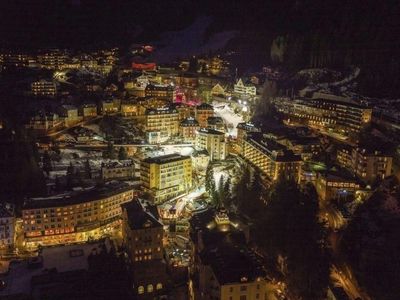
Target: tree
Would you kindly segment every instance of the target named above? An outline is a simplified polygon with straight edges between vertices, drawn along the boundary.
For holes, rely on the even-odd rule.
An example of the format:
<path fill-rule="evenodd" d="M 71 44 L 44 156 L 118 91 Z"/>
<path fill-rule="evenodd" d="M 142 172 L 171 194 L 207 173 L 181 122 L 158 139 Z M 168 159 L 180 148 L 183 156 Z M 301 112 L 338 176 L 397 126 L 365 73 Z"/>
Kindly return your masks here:
<path fill-rule="evenodd" d="M 48 151 L 46 150 L 43 155 L 43 169 L 46 173 L 48 176 L 51 170 L 52 172 L 52 165 L 51 158 Z"/>
<path fill-rule="evenodd" d="M 70 162 L 70 164 L 67 169 L 66 180 L 67 178 L 67 188 L 70 189 L 72 188 L 74 183 L 73 182 L 75 170 L 74 165 L 73 167 L 72 162 Z"/>
<path fill-rule="evenodd" d="M 91 168 L 89 160 L 87 159 L 85 162 L 85 167 L 84 165 L 85 170 L 85 174 L 87 178 L 91 179 L 92 177 Z"/>
<path fill-rule="evenodd" d="M 127 153 L 125 147 L 122 147 L 122 145 L 119 149 L 118 155 L 118 159 L 121 160 L 126 160 L 127 158 Z"/>
<path fill-rule="evenodd" d="M 231 181 L 230 177 L 228 177 L 224 184 L 223 191 L 223 193 L 224 197 L 222 201 L 226 207 L 229 207 L 231 203 Z"/>
<path fill-rule="evenodd" d="M 259 243 L 264 247 L 266 252 L 277 258 L 280 257 L 284 258 L 286 268 L 284 270 L 289 290 L 297 297 L 303 299 L 324 299 L 329 279 L 329 260 L 328 253 L 324 244 L 325 232 L 323 225 L 319 223 L 317 215 L 318 209 L 318 198 L 315 189 L 312 185 L 306 186 L 304 190 L 300 190 L 294 180 L 281 176 L 270 191 L 268 202 L 262 218 L 258 220 L 259 229 L 260 234 L 257 238 Z"/>
<path fill-rule="evenodd" d="M 114 146 L 112 142 L 110 140 L 107 145 L 107 149 L 103 152 L 103 156 L 104 158 L 115 159 L 116 157 Z"/>

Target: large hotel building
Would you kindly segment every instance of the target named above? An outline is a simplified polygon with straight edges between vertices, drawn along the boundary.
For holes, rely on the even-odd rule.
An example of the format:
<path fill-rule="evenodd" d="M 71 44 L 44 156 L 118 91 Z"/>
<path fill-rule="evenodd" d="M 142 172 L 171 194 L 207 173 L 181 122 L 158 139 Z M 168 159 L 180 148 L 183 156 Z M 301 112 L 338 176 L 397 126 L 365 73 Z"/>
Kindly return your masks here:
<path fill-rule="evenodd" d="M 285 113 L 290 121 L 300 121 L 305 122 L 308 126 L 317 128 L 332 129 L 339 133 L 347 135 L 351 133 L 357 133 L 367 124 L 371 122 L 372 114 L 372 109 L 368 107 L 357 104 L 352 101 L 313 98 L 309 98 L 291 100 L 289 99 L 280 99 L 276 104 L 279 110 Z"/>
<path fill-rule="evenodd" d="M 22 208 L 23 228 L 26 242 L 28 247 L 35 247 L 39 245 L 53 245 L 85 241 L 92 238 L 99 238 L 104 233 L 116 226 L 119 226 L 121 221 L 121 204 L 131 201 L 134 195 L 133 188 L 126 184 L 119 183 L 117 184 L 107 184 L 103 187 L 95 188 L 91 188 L 84 191 L 68 195 L 60 195 L 56 197 L 40 198 L 32 198 L 27 201 Z"/>
<path fill-rule="evenodd" d="M 145 117 L 146 122 L 145 126 L 147 132 L 161 132 L 162 137 L 169 137 L 178 135 L 179 131 L 179 114 L 177 110 L 169 107 L 161 108 L 147 109 L 146 112 L 146 119 Z"/>
<path fill-rule="evenodd" d="M 141 178 L 143 190 L 149 194 L 153 203 L 160 203 L 182 194 L 192 186 L 192 165 L 191 158 L 186 156 L 182 156 L 178 154 L 171 154 L 169 155 L 145 159 L 141 163 Z"/>
<path fill-rule="evenodd" d="M 243 147 L 242 156 L 252 165 L 257 168 L 272 181 L 277 180 L 282 175 L 294 178 L 296 182 L 300 179 L 300 174 L 302 161 L 300 156 L 295 154 L 284 146 L 271 139 L 267 138 L 261 133 L 249 133 L 243 143 Z"/>

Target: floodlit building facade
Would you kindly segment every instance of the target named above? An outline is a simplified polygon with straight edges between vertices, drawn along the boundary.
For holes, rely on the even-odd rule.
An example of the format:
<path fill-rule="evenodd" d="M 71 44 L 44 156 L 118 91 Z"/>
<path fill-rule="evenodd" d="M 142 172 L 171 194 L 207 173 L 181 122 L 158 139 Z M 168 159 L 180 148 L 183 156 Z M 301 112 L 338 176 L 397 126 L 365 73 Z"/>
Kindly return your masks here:
<path fill-rule="evenodd" d="M 235 85 L 234 86 L 234 93 L 240 96 L 249 96 L 253 97 L 256 96 L 256 87 L 252 84 L 244 84 L 242 79 L 239 79 Z"/>
<path fill-rule="evenodd" d="M 177 110 L 173 108 L 167 107 L 162 108 L 150 108 L 146 110 L 145 117 L 145 127 L 147 132 L 161 132 L 162 137 L 170 137 L 177 136 L 179 132 L 179 114 Z"/>
<path fill-rule="evenodd" d="M 202 128 L 197 131 L 196 138 L 196 142 L 195 146 L 197 150 L 207 150 L 210 156 L 210 160 L 225 160 L 227 153 L 227 149 L 225 139 L 225 133 L 212 129 L 206 128 Z"/>
<path fill-rule="evenodd" d="M 184 142 L 193 143 L 195 142 L 196 138 L 196 133 L 200 128 L 198 121 L 192 117 L 189 117 L 180 122 L 179 129 L 180 137 L 181 135 L 184 141 Z"/>
<path fill-rule="evenodd" d="M 209 117 L 213 117 L 214 115 L 214 110 L 212 105 L 206 103 L 202 103 L 196 107 L 195 116 L 200 125 L 200 127 L 207 127 L 207 121 Z"/>
<path fill-rule="evenodd" d="M 120 183 L 117 184 L 113 183 L 101 187 L 88 189 L 88 190 L 67 195 L 62 195 L 45 198 L 31 198 L 24 205 L 22 209 L 23 230 L 27 247 L 36 247 L 40 245 L 46 246 L 86 241 L 92 238 L 99 238 L 114 227 L 120 225 L 121 219 L 121 204 L 131 201 L 134 195 L 133 189 L 129 185 Z"/>
<path fill-rule="evenodd" d="M 0 249 L 5 250 L 9 250 L 13 248 L 15 241 L 15 229 L 16 219 L 13 211 L 2 205 L 1 207 L 0 205 Z"/>
<path fill-rule="evenodd" d="M 40 81 L 35 81 L 31 83 L 31 92 L 34 96 L 53 97 L 57 94 L 57 87 L 55 82 L 51 81 L 43 80 L 38 80 Z"/>
<path fill-rule="evenodd" d="M 141 179 L 143 190 L 149 194 L 153 203 L 160 203 L 180 195 L 188 191 L 192 185 L 192 167 L 191 158 L 186 156 L 182 156 L 178 154 L 171 154 L 157 157 L 144 159 L 141 163 Z"/>
<path fill-rule="evenodd" d="M 256 168 L 258 169 L 272 181 L 276 181 L 280 176 L 284 176 L 288 178 L 292 178 L 297 182 L 299 181 L 302 161 L 300 156 L 296 155 L 290 150 L 275 141 L 265 137 L 260 133 L 251 133 L 253 134 L 248 134 L 243 144 L 243 150 L 242 154 L 243 158 Z"/>

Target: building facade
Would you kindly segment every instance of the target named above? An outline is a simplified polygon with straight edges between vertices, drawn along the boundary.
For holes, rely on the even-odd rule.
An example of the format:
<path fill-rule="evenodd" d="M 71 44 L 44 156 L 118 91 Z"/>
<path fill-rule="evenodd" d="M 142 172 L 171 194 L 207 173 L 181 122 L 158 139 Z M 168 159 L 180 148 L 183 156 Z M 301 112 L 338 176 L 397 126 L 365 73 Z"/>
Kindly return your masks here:
<path fill-rule="evenodd" d="M 161 132 L 163 137 L 170 137 L 177 136 L 179 132 L 179 114 L 177 110 L 173 108 L 167 107 L 162 108 L 150 108 L 146 110 L 145 117 L 145 128 L 147 132 Z"/>
<path fill-rule="evenodd" d="M 134 178 L 135 174 L 135 164 L 131 161 L 125 161 L 121 162 L 117 161 L 116 162 L 104 163 L 102 163 L 101 170 L 102 179 L 108 181 L 106 180 L 123 179 L 129 179 Z"/>
<path fill-rule="evenodd" d="M 160 203 L 180 195 L 188 191 L 192 185 L 192 166 L 190 157 L 184 156 L 177 154 L 172 154 L 168 155 L 144 159 L 141 163 L 141 179 L 143 190 L 150 195 L 151 200 L 155 203 Z"/>
<path fill-rule="evenodd" d="M 244 84 L 242 79 L 239 79 L 235 85 L 234 86 L 234 93 L 239 96 L 248 96 L 252 97 L 256 96 L 256 87 L 252 84 Z"/>
<path fill-rule="evenodd" d="M 163 225 L 158 219 L 154 212 L 158 211 L 156 207 L 152 207 L 138 199 L 123 205 L 122 222 L 122 232 L 123 240 L 132 268 L 134 293 L 138 299 L 155 299 L 164 294 L 167 279 L 166 272 L 166 265 L 164 261 L 163 241 L 164 235 Z"/>
<path fill-rule="evenodd" d="M 195 142 L 196 138 L 196 134 L 197 132 L 200 128 L 198 121 L 192 117 L 189 117 L 180 122 L 179 129 L 180 136 L 184 139 L 184 142 L 193 143 Z"/>
<path fill-rule="evenodd" d="M 212 105 L 206 103 L 202 103 L 196 107 L 195 116 L 200 125 L 200 127 L 204 128 L 207 127 L 207 121 L 209 117 L 213 117 L 214 115 L 214 110 Z"/>
<path fill-rule="evenodd" d="M 253 133 L 248 135 L 244 142 L 242 155 L 245 160 L 258 169 L 272 181 L 276 181 L 280 176 L 284 176 L 288 178 L 292 178 L 297 182 L 299 181 L 302 161 L 300 156 L 296 155 L 284 146 L 271 139 L 265 137 L 260 133 Z"/>
<path fill-rule="evenodd" d="M 0 205 L 0 250 L 9 250 L 13 248 L 15 241 L 15 229 L 16 219 L 13 211 L 2 205 L 1 207 Z"/>
<path fill-rule="evenodd" d="M 197 131 L 195 148 L 198 150 L 207 150 L 210 156 L 210 160 L 224 160 L 227 155 L 227 149 L 225 139 L 225 133 L 212 129 L 206 128 L 202 128 Z"/>
<path fill-rule="evenodd" d="M 131 201 L 134 195 L 133 188 L 126 184 L 119 183 L 117 184 L 108 184 L 102 187 L 94 188 L 73 194 L 44 198 L 31 198 L 24 205 L 22 209 L 23 229 L 26 243 L 28 247 L 36 247 L 41 244 L 46 246 L 86 241 L 93 238 L 99 238 L 109 230 L 116 226 L 120 225 L 122 209 L 121 211 L 121 204 Z"/>
<path fill-rule="evenodd" d="M 31 83 L 31 92 L 34 96 L 53 97 L 57 94 L 57 87 L 55 82 L 51 81 L 44 80 L 40 80 Z"/>

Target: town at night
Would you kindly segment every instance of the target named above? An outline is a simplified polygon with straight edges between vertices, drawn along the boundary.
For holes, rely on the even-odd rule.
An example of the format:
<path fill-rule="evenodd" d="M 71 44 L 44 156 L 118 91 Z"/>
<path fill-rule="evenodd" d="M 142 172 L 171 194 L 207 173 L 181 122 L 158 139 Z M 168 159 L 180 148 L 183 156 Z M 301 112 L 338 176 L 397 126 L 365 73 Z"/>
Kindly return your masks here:
<path fill-rule="evenodd" d="M 400 300 L 400 5 L 396 1 L 286 0 L 25 0 L 7 1 L 0 1 L 0 299 L 11 300 L 347 300 Z"/>

